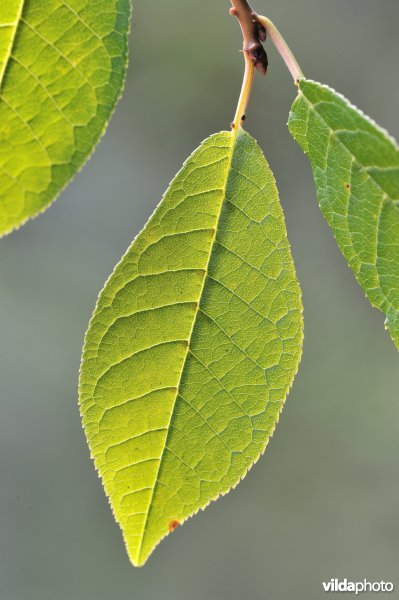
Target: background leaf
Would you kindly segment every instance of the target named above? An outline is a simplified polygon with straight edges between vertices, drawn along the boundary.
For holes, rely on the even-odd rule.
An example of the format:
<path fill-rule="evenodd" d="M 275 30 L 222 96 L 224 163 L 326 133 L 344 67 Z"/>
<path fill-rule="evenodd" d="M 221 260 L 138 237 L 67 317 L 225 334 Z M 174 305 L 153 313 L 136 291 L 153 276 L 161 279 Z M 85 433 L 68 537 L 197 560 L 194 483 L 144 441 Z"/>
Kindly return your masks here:
<path fill-rule="evenodd" d="M 123 258 L 101 293 L 85 342 L 80 383 L 81 412 L 90 448 L 134 564 L 142 565 L 160 539 L 181 522 L 236 485 L 264 451 L 298 367 L 302 343 L 302 311 L 300 295 L 274 178 L 257 143 L 242 130 L 237 136 L 226 131 L 212 136 L 189 158 L 149 222 Z"/>
<path fill-rule="evenodd" d="M 299 88 L 299 95 L 293 105 L 289 120 L 289 130 L 311 160 L 320 207 L 333 232 L 339 246 L 372 305 L 386 314 L 386 326 L 399 350 L 399 149 L 394 140 L 383 130 L 353 106 L 343 97 L 328 87 L 309 80 L 301 80 Z"/>
<path fill-rule="evenodd" d="M 8 0 L 0 4 L 0 235 L 9 232 L 46 208 L 84 163 L 103 132 L 121 92 L 127 61 L 127 39 L 130 5 L 128 0 Z"/>

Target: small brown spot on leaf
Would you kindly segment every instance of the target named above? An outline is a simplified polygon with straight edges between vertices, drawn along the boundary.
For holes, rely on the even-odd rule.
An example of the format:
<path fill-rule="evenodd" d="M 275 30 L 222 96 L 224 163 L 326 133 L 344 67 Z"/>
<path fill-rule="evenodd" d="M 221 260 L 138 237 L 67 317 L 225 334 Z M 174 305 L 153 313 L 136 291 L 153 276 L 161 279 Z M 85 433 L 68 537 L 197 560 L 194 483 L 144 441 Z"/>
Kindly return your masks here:
<path fill-rule="evenodd" d="M 350 184 L 348 182 L 345 187 L 346 187 L 347 190 L 350 190 L 351 188 Z"/>
<path fill-rule="evenodd" d="M 179 526 L 179 522 L 176 520 L 172 520 L 169 524 L 169 531 L 172 532 Z"/>

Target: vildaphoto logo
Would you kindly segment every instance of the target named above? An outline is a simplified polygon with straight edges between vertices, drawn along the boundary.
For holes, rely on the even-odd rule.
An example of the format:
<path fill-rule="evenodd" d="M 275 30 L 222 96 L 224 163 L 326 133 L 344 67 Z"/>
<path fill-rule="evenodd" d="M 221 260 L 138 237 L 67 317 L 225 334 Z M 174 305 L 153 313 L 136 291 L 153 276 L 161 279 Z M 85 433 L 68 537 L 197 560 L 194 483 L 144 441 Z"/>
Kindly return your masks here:
<path fill-rule="evenodd" d="M 370 582 L 365 579 L 360 582 L 354 582 L 347 579 L 340 580 L 338 579 L 332 579 L 327 582 L 321 582 L 325 592 L 346 592 L 358 594 L 366 592 L 372 592 L 376 593 L 387 592 L 389 593 L 394 591 L 394 587 L 393 583 L 384 581 L 376 582 Z"/>

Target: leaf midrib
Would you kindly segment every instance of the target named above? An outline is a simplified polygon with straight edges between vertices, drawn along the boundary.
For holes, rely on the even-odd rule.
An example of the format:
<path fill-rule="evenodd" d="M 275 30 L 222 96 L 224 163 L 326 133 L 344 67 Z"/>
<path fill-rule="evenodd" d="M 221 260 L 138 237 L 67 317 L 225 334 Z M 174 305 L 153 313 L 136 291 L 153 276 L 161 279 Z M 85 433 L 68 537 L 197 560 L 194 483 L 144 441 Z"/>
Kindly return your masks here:
<path fill-rule="evenodd" d="M 214 249 L 217 239 L 220 219 L 226 200 L 227 190 L 237 139 L 243 130 L 239 129 L 230 133 L 232 140 L 230 153 L 228 163 L 226 169 L 226 179 L 223 188 L 223 198 L 221 202 L 219 212 L 217 216 L 212 241 L 210 247 L 208 260 L 204 272 L 204 276 L 191 329 L 188 338 L 186 353 L 182 367 L 180 377 L 176 387 L 176 394 L 171 411 L 169 421 L 166 428 L 167 432 L 156 475 L 144 522 L 139 546 L 137 556 L 138 564 L 141 564 L 141 556 L 150 516 L 156 489 L 159 482 L 159 476 L 171 428 L 173 418 L 177 401 L 180 395 L 180 390 L 182 381 L 191 347 L 192 338 L 200 311 L 201 301 L 209 274 L 209 268 Z"/>
<path fill-rule="evenodd" d="M 3 84 L 8 66 L 12 53 L 15 43 L 18 29 L 21 22 L 23 12 L 26 0 L 20 0 L 20 5 L 16 20 L 14 23 L 7 25 L 12 25 L 14 28 L 13 34 L 7 51 L 5 56 L 3 68 L 0 71 L 0 93 L 2 90 Z"/>

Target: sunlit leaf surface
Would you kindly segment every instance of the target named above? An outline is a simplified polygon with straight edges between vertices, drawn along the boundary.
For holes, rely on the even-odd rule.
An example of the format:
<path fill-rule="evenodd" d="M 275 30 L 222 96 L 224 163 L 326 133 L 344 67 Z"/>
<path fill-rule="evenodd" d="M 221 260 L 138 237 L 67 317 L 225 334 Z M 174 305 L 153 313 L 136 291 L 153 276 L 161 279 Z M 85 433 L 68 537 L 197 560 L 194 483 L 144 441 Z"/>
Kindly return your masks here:
<path fill-rule="evenodd" d="M 1 0 L 0 5 L 0 235 L 8 233 L 45 209 L 54 199 L 86 161 L 103 132 L 121 92 L 127 61 L 127 40 L 130 6 L 129 0 Z"/>
<path fill-rule="evenodd" d="M 256 141 L 241 130 L 238 135 L 226 132 L 211 136 L 196 150 L 173 181 L 161 204 L 114 271 L 102 292 L 86 337 L 80 380 L 81 411 L 89 445 L 116 518 L 121 526 L 130 558 L 135 565 L 142 565 L 161 539 L 183 521 L 235 486 L 266 448 L 297 370 L 302 347 L 302 310 L 300 294 L 274 178 Z"/>

